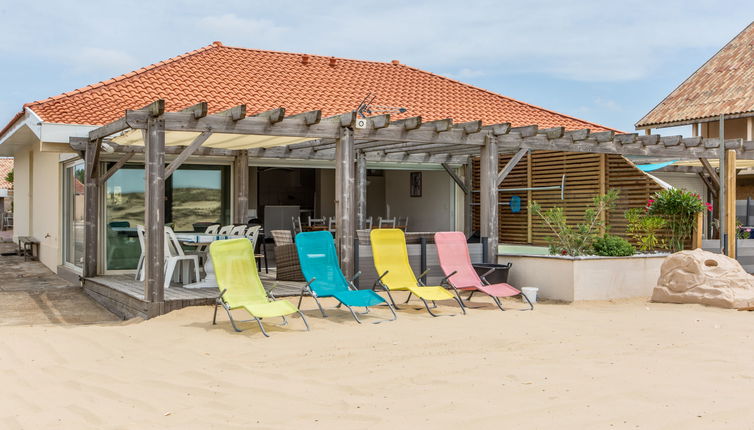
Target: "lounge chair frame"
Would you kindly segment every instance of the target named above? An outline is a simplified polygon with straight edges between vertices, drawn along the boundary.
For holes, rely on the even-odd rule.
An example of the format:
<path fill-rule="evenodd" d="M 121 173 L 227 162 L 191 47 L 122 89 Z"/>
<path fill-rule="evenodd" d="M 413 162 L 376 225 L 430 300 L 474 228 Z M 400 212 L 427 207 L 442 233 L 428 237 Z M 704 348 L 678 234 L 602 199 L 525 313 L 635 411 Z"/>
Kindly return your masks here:
<path fill-rule="evenodd" d="M 502 305 L 500 298 L 489 294 L 487 294 L 501 311 L 507 311 Z M 496 268 L 492 268 L 479 277 L 485 285 L 493 285 L 485 277 L 496 270 Z M 526 295 L 522 291 L 519 295 L 523 297 L 529 306 L 529 309 L 515 309 L 521 311 L 529 311 L 534 309 L 533 305 Z M 454 272 L 442 279 L 444 283 L 445 282 L 449 285 L 453 286 L 453 288 L 457 290 L 450 279 L 457 271 Z M 480 292 L 486 295 L 483 291 L 476 289 L 471 289 L 469 295 L 466 299 L 467 302 L 470 301 L 475 292 Z"/>
<path fill-rule="evenodd" d="M 304 295 L 307 291 L 315 301 L 323 317 L 327 318 L 328 316 L 320 302 L 318 296 L 311 287 L 311 284 L 316 280 L 315 276 L 302 287 L 297 307 L 300 309 Z M 340 302 L 336 307 L 338 308 L 342 305 L 346 307 L 351 313 L 354 319 L 360 324 L 363 322 L 358 318 L 357 314 L 352 307 L 344 303 L 334 296 L 331 296 Z M 393 316 L 393 318 L 373 322 L 373 324 L 378 324 L 384 322 L 394 321 L 397 319 L 397 315 L 390 303 L 386 301 L 386 304 L 390 310 Z M 348 286 L 349 290 L 356 291 L 358 290 L 353 282 L 361 276 L 361 271 L 358 271 L 348 282 Z M 365 312 L 361 313 L 363 315 L 369 313 L 369 308 L 365 306 Z M 392 297 L 390 297 L 390 298 L 392 302 Z"/>
<path fill-rule="evenodd" d="M 224 289 L 216 299 L 215 302 L 212 325 L 216 325 L 218 306 L 222 306 L 226 312 L 233 329 L 237 332 L 241 332 L 246 331 L 241 329 L 237 326 L 237 323 L 257 321 L 257 322 L 262 333 L 265 337 L 270 337 L 264 328 L 261 320 L 264 319 L 252 315 L 252 319 L 242 320 L 235 320 L 231 313 L 232 307 L 225 301 L 223 297 L 227 289 Z M 301 317 L 306 327 L 306 331 L 310 331 L 310 327 L 304 314 L 299 310 L 297 312 Z M 284 326 L 288 324 L 288 322 L 285 316 L 281 316 L 283 323 L 279 326 Z M 270 290 L 268 294 L 273 300 L 277 300 Z"/>
<path fill-rule="evenodd" d="M 375 282 L 372 288 L 375 291 L 378 287 L 385 291 L 396 310 L 400 310 L 390 292 L 390 289 L 382 282 L 382 278 L 390 272 L 386 270 Z M 444 315 L 436 314 L 430 310 L 437 307 L 436 302 L 432 301 L 433 305 L 430 309 L 429 303 L 423 297 L 419 297 L 429 314 L 434 317 L 447 316 L 456 316 L 457 314 Z M 466 315 L 466 311 L 459 294 L 456 288 L 451 286 L 455 293 L 456 297 L 454 297 L 464 315 Z M 427 286 L 423 283 L 419 279 L 428 273 L 430 269 L 428 269 L 419 276 L 417 280 L 417 286 Z M 408 296 L 404 304 L 408 303 L 412 295 L 410 290 Z"/>

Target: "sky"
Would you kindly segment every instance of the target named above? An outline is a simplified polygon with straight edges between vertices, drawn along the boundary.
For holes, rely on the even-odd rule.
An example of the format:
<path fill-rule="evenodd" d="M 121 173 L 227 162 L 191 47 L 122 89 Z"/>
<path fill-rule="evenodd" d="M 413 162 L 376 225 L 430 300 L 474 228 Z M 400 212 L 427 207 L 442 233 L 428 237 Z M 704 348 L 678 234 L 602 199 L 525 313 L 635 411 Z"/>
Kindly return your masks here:
<path fill-rule="evenodd" d="M 471 1 L 301 1 L 207 0 L 49 1 L 24 2 L 0 0 L 0 123 L 5 124 L 25 104 L 98 82 L 218 41 L 225 45 L 383 61 L 397 59 L 406 64 L 444 75 L 520 100 L 624 131 L 634 131 L 633 124 L 754 19 L 753 1 L 727 1 L 723 8 L 718 1 Z M 664 129 L 661 134 L 690 134 L 690 128 Z"/>

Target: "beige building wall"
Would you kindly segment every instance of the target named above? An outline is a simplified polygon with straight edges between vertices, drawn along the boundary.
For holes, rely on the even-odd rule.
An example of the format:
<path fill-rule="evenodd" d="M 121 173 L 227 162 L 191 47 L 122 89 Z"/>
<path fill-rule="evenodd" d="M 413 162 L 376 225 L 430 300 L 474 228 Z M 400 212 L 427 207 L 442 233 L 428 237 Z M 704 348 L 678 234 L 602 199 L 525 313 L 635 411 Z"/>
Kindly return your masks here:
<path fill-rule="evenodd" d="M 28 236 L 32 234 L 30 221 L 31 217 L 30 209 L 31 184 L 30 180 L 31 174 L 31 151 L 18 151 L 14 156 L 14 231 L 13 229 L 14 240 L 20 236 Z"/>
<path fill-rule="evenodd" d="M 60 176 L 60 154 L 56 152 L 39 152 L 38 147 L 33 150 L 32 173 L 32 226 L 33 236 L 40 241 L 40 261 L 54 272 L 61 261 L 61 255 L 59 246 L 61 217 L 60 206 L 61 197 Z"/>
<path fill-rule="evenodd" d="M 735 139 L 739 138 L 743 139 L 747 139 L 747 122 L 750 118 L 740 118 L 736 119 L 728 119 L 724 121 L 725 129 L 725 139 Z M 700 132 L 702 137 L 709 138 L 715 138 L 719 137 L 719 121 L 712 121 L 714 122 L 702 123 L 700 125 Z"/>

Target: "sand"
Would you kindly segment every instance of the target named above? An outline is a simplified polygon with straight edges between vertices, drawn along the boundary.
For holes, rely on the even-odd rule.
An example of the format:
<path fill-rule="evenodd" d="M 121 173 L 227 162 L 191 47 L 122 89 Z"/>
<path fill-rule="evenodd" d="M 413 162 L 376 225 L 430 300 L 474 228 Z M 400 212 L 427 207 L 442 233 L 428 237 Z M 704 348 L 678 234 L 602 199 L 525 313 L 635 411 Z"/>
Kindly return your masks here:
<path fill-rule="evenodd" d="M 254 326 L 242 334 L 233 333 L 223 314 L 217 327 L 210 325 L 211 307 L 187 308 L 152 320 L 77 326 L 45 325 L 0 327 L 0 426 L 4 429 L 150 429 L 154 428 L 187 429 L 307 429 L 540 428 L 544 429 L 675 428 L 751 428 L 754 421 L 754 362 L 751 313 L 687 305 L 651 304 L 639 299 L 615 303 L 540 304 L 534 312 L 501 312 L 491 307 L 470 310 L 467 316 L 433 318 L 421 311 L 403 310 L 397 322 L 357 325 L 344 311 L 333 311 L 326 320 L 307 310 L 312 330 L 306 333 L 297 317 L 285 328 L 271 327 L 271 338 L 264 338 Z M 313 309 L 313 302 L 305 301 L 304 309 Z M 440 306 L 443 312 L 453 312 L 453 307 Z M 386 317 L 384 308 L 374 313 Z"/>

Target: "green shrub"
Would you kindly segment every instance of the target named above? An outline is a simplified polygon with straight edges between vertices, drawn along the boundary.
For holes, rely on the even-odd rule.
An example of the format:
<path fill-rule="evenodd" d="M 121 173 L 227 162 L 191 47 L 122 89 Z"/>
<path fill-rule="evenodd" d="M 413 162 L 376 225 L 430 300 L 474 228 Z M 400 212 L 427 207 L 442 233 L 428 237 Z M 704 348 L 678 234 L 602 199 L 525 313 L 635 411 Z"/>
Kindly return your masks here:
<path fill-rule="evenodd" d="M 548 238 L 550 253 L 554 255 L 564 255 L 575 256 L 588 255 L 592 248 L 593 241 L 598 238 L 599 231 L 607 228 L 602 216 L 612 208 L 618 196 L 618 190 L 610 189 L 606 194 L 595 196 L 593 200 L 593 207 L 587 208 L 584 213 L 584 222 L 574 225 L 568 222 L 564 209 L 560 207 L 553 207 L 545 210 L 534 200 L 529 206 L 529 210 L 543 220 L 544 223 L 556 236 Z"/>
<path fill-rule="evenodd" d="M 601 256 L 632 256 L 635 252 L 635 248 L 626 240 L 617 236 L 607 234 L 598 238 L 593 242 L 592 246 L 595 254 Z"/>

